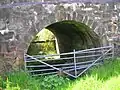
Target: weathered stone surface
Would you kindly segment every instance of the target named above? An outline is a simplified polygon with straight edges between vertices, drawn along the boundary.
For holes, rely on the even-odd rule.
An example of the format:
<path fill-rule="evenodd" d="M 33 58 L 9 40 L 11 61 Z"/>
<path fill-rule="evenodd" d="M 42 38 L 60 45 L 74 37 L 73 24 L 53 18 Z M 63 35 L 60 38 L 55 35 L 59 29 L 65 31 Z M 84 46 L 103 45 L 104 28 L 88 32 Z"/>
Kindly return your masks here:
<path fill-rule="evenodd" d="M 120 3 L 116 3 L 100 4 L 93 4 L 85 3 L 87 4 L 75 3 L 68 3 L 70 4 L 61 3 L 53 4 L 55 3 L 51 4 L 33 5 L 21 6 L 9 8 L 0 8 L 0 54 L 4 59 L 5 57 L 9 58 L 9 55 L 6 56 L 6 53 L 12 53 L 14 50 L 14 58 L 21 59 L 23 59 L 23 52 L 27 52 L 27 47 L 28 49 L 29 44 L 33 37 L 35 35 L 41 30 L 45 27 L 50 25 L 56 22 L 59 22 L 65 20 L 74 20 L 79 22 L 83 22 L 89 26 L 90 26 L 92 30 L 93 30 L 99 34 L 100 38 L 102 38 L 106 37 L 106 31 L 111 31 L 111 27 L 109 30 L 109 24 L 112 28 L 113 27 L 118 25 L 119 17 L 119 12 L 120 8 L 119 5 Z M 2 0 L 0 3 L 2 5 L 7 3 L 11 3 L 13 1 L 7 0 Z M 59 34 L 60 36 L 64 35 L 65 38 L 68 38 L 64 32 L 63 34 Z M 23 2 L 24 0 L 23 0 L 18 0 L 14 2 Z M 12 46 L 17 49 L 11 50 L 11 48 Z M 14 41 L 17 43 L 10 44 L 10 43 Z M 119 27 L 115 29 L 119 31 Z M 114 17 L 115 20 L 110 20 Z M 72 41 L 64 43 L 65 44 L 69 43 Z M 12 32 L 11 34 L 11 30 L 15 32 L 14 33 Z M 32 1 L 30 0 L 26 0 L 24 1 Z M 7 27 L 4 25 L 8 24 Z M 107 42 L 107 40 L 103 40 L 106 42 Z M 10 59 L 11 57 L 13 55 L 10 55 Z M 114 22 L 112 25 L 111 22 Z M 93 22 L 89 21 L 92 20 Z M 115 6 L 116 4 L 116 8 Z M 101 31 L 102 29 L 102 33 Z M 5 30 L 5 34 L 4 32 Z"/>
<path fill-rule="evenodd" d="M 2 57 L 0 57 L 0 74 L 14 70 L 13 69 L 13 61 L 9 59 L 6 59 Z"/>

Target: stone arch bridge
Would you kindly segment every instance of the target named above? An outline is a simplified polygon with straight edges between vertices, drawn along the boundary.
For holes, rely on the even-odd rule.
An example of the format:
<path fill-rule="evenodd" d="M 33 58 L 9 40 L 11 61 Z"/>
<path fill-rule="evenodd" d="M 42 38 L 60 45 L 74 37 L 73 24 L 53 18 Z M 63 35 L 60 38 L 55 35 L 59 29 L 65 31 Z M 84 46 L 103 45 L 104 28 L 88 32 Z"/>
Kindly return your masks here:
<path fill-rule="evenodd" d="M 87 2 L 83 3 L 79 2 L 68 3 L 62 2 L 63 3 L 55 2 L 56 3 L 50 2 L 46 3 L 42 2 L 44 3 L 34 4 L 20 5 L 12 7 L 4 7 L 6 6 L 0 8 L 0 56 L 7 60 L 12 64 L 16 66 L 23 62 L 19 61 L 22 59 L 23 59 L 24 52 L 27 52 L 27 49 L 34 35 L 36 35 L 39 31 L 48 26 L 54 23 L 66 20 L 73 20 L 77 22 L 81 22 L 87 25 L 99 35 L 103 42 L 105 46 L 106 45 L 108 44 L 108 38 L 112 33 L 116 34 L 119 30 L 119 22 L 118 24 L 119 19 L 120 13 L 119 14 L 120 9 L 119 5 L 120 3 L 112 3 L 114 2 L 106 3 L 101 3 L 103 4 L 97 3 L 93 3 Z M 13 61 L 11 62 L 10 60 L 11 60 Z"/>

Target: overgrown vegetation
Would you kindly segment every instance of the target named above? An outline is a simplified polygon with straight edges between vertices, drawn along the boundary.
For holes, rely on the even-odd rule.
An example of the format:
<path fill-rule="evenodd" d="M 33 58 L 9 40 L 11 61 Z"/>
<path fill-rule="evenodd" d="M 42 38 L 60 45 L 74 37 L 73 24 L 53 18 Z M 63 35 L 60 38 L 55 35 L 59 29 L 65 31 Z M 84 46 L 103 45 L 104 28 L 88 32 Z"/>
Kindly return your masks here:
<path fill-rule="evenodd" d="M 98 67 L 93 68 L 86 73 L 87 74 L 75 80 L 71 80 L 65 77 L 63 77 L 55 75 L 48 76 L 32 77 L 28 74 L 22 71 L 20 72 L 12 72 L 8 74 L 4 77 L 1 77 L 0 80 L 0 84 L 1 90 L 120 90 L 120 59 L 115 59 L 117 60 L 109 61 L 105 62 L 105 64 L 101 66 L 96 66 Z"/>
<path fill-rule="evenodd" d="M 6 78 L 0 78 L 0 87 L 1 89 L 10 90 L 60 90 L 57 88 L 62 88 L 64 86 L 68 83 L 69 83 L 69 79 L 67 78 L 62 77 L 55 75 L 47 76 L 33 77 L 26 73 L 22 71 L 20 72 L 12 72 L 14 73 L 7 74 Z"/>
<path fill-rule="evenodd" d="M 120 59 L 116 59 L 118 60 L 110 61 L 105 62 L 105 64 L 101 66 L 95 67 L 97 68 L 92 68 L 84 77 L 80 78 L 78 78 L 75 82 L 71 83 L 71 87 L 70 85 L 67 89 L 64 90 L 120 90 Z M 88 74 L 89 73 L 91 74 Z"/>

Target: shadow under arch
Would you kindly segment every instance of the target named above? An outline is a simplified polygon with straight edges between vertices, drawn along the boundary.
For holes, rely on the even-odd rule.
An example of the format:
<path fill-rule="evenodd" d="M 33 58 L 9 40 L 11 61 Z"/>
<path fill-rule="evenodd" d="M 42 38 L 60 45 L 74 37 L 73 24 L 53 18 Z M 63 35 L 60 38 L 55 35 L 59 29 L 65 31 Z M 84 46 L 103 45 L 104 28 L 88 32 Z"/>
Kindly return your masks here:
<path fill-rule="evenodd" d="M 91 29 L 91 28 L 83 23 L 74 21 L 75 20 L 65 20 L 63 21 L 57 22 L 50 25 L 46 27 L 49 30 L 55 35 L 58 41 L 58 44 L 60 52 L 61 53 L 73 51 L 73 49 L 78 50 L 86 49 L 95 47 L 99 47 L 101 45 L 100 42 L 99 36 L 92 30 Z"/>

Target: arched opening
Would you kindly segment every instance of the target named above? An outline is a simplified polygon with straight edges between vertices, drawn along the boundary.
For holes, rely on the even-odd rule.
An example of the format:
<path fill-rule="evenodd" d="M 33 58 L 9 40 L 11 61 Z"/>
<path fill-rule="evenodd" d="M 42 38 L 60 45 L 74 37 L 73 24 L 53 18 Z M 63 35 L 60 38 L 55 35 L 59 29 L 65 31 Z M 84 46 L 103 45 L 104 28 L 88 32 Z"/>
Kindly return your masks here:
<path fill-rule="evenodd" d="M 74 65 L 73 61 L 75 61 L 74 58 L 74 56 L 81 56 L 92 55 L 97 52 L 89 53 L 79 53 L 77 54 L 73 53 L 69 54 L 66 52 L 73 52 L 74 49 L 74 51 L 81 50 L 91 48 L 99 47 L 100 45 L 100 40 L 98 35 L 89 27 L 83 23 L 70 20 L 64 20 L 66 21 L 57 22 L 50 25 L 46 27 L 42 30 L 41 31 L 35 38 L 32 42 L 34 43 L 32 44 L 36 44 L 37 41 L 38 43 L 38 39 L 40 45 L 36 46 L 32 46 L 30 45 L 28 50 L 28 54 L 32 51 L 32 54 L 34 50 L 35 50 L 39 51 L 37 53 L 35 52 L 34 54 L 36 55 L 32 55 L 33 57 L 34 58 L 29 57 L 29 54 L 26 60 L 31 60 L 30 62 L 26 64 L 29 66 L 33 65 L 31 66 L 33 67 L 29 67 L 29 71 L 30 69 L 34 70 L 30 72 L 33 74 L 40 74 L 45 73 L 49 74 L 51 72 L 56 73 L 58 73 L 56 71 L 61 69 L 61 70 L 58 74 L 60 73 L 61 74 L 62 69 L 66 70 L 71 69 L 71 71 L 69 71 L 70 74 L 75 75 L 74 71 L 73 73 L 74 68 L 73 70 Z M 86 58 L 76 58 L 77 65 L 79 61 L 80 62 L 94 60 L 98 57 L 92 57 L 88 58 L 84 57 Z M 63 54 L 51 55 L 44 55 L 46 54 L 52 54 L 57 53 L 57 49 L 59 49 L 58 52 Z M 47 52 L 42 55 L 40 55 L 41 50 L 43 51 L 41 52 Z M 34 61 L 35 57 L 38 60 L 35 60 Z M 44 48 L 47 48 L 45 51 Z M 31 51 L 30 49 L 31 47 L 32 49 Z M 35 67 L 33 66 L 38 65 Z M 49 44 L 52 43 L 51 45 Z M 58 48 L 56 49 L 57 46 Z M 40 51 L 39 49 L 40 47 Z M 69 66 L 70 65 L 72 66 Z M 81 73 L 81 70 L 80 71 Z M 40 71 L 42 72 L 39 72 Z M 33 59 L 33 61 L 32 60 Z"/>
<path fill-rule="evenodd" d="M 30 45 L 28 49 L 28 54 L 31 55 L 38 55 L 36 54 L 43 55 L 44 54 L 45 55 L 50 54 L 54 54 L 58 53 L 58 49 L 57 46 L 58 48 L 55 35 L 49 30 L 45 28 L 43 29 L 35 36 Z"/>
<path fill-rule="evenodd" d="M 49 48 L 53 48 L 53 52 L 54 50 L 58 50 L 54 52 L 56 53 L 61 52 L 59 53 L 69 52 L 73 51 L 73 49 L 77 50 L 81 50 L 89 48 L 98 47 L 100 46 L 100 43 L 99 36 L 89 27 L 83 23 L 74 21 L 72 20 L 64 20 L 66 21 L 62 21 L 54 23 L 46 27 L 40 32 L 41 33 L 37 35 L 32 42 L 34 42 L 35 44 L 36 40 L 34 40 L 39 38 L 40 41 L 38 42 L 42 43 L 40 44 L 44 43 L 43 47 L 41 46 L 43 45 L 40 45 L 41 47 L 38 48 L 42 48 L 41 50 L 44 48 L 47 48 L 47 49 L 49 53 L 46 53 L 49 54 L 53 54 L 55 53 L 51 53 L 49 51 L 51 49 Z M 34 52 L 36 48 L 34 48 L 39 46 L 30 46 L 33 44 L 31 44 L 28 49 L 28 55 L 31 50 L 31 48 L 33 48 L 32 52 Z M 52 47 L 49 46 L 47 47 L 48 43 L 50 44 L 50 42 L 54 42 L 55 43 L 51 44 Z M 40 54 L 40 50 L 39 52 L 35 52 L 35 54 Z M 46 39 L 45 41 L 45 37 L 47 37 Z M 44 40 L 41 39 L 44 38 Z M 57 46 L 58 48 L 56 49 Z M 45 45 L 46 43 L 46 47 Z M 46 32 L 43 32 L 44 31 Z M 48 32 L 49 31 L 51 32 Z M 58 43 L 58 46 L 57 45 Z"/>

